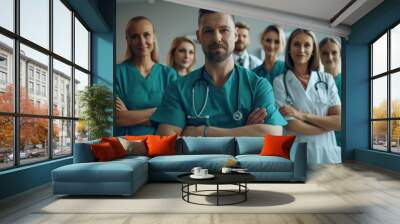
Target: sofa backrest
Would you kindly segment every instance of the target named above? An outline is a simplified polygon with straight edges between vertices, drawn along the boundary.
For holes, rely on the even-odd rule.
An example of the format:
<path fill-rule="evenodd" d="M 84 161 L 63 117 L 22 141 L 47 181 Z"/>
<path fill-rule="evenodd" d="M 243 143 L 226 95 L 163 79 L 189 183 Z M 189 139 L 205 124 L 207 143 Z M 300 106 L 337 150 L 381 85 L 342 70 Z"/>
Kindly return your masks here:
<path fill-rule="evenodd" d="M 94 144 L 99 144 L 100 142 L 100 140 L 92 140 L 94 141 L 90 141 L 79 143 L 75 143 L 74 147 L 73 160 L 74 163 L 80 163 L 91 162 L 95 162 L 96 160 L 92 151 L 91 150 L 91 145 Z"/>
<path fill-rule="evenodd" d="M 258 154 L 260 153 L 263 146 L 264 141 L 264 137 L 236 137 L 236 155 L 251 154 Z"/>
<path fill-rule="evenodd" d="M 181 147 L 177 146 L 177 154 L 187 154 L 191 155 L 196 154 L 220 154 L 235 155 L 235 137 L 182 137 L 181 142 Z"/>

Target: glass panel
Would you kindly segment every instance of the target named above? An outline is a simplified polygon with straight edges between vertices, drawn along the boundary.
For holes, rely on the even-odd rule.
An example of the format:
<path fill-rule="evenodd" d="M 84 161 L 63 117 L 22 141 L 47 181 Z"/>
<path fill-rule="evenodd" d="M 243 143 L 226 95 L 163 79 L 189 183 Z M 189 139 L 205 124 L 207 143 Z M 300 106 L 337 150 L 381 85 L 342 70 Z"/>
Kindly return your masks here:
<path fill-rule="evenodd" d="M 72 45 L 71 41 L 72 35 L 72 23 L 71 25 L 72 12 L 59 0 L 53 0 L 53 18 L 54 16 L 53 25 L 53 51 L 71 61 L 71 51 Z"/>
<path fill-rule="evenodd" d="M 372 63 L 373 69 L 373 76 L 380 74 L 387 71 L 387 34 L 385 34 L 374 43 L 373 44 L 373 52 L 372 59 L 373 59 Z"/>
<path fill-rule="evenodd" d="M 1 0 L 0 3 L 0 26 L 7 29 L 11 31 L 14 31 L 13 25 L 14 26 L 13 20 L 14 14 L 13 0 Z"/>
<path fill-rule="evenodd" d="M 373 80 L 373 113 L 372 118 L 387 118 L 387 77 L 385 76 Z"/>
<path fill-rule="evenodd" d="M 81 113 L 81 109 L 79 106 L 80 99 L 79 98 L 80 91 L 84 90 L 85 87 L 89 85 L 89 75 L 80 71 L 81 70 L 75 69 L 75 117 L 79 117 Z"/>
<path fill-rule="evenodd" d="M 13 128 L 14 130 L 13 122 L 13 118 L 9 116 L 0 116 L 0 166 L 0 170 L 3 169 L 7 168 L 12 167 L 14 163 L 13 144 Z"/>
<path fill-rule="evenodd" d="M 48 146 L 48 119 L 39 118 L 21 117 L 20 120 L 20 164 L 34 163 L 40 161 L 49 159 Z"/>
<path fill-rule="evenodd" d="M 89 33 L 86 29 L 76 17 L 75 19 L 75 63 L 79 65 L 84 68 L 89 70 Z"/>
<path fill-rule="evenodd" d="M 77 120 L 79 121 L 75 121 L 75 143 L 79 142 L 83 142 L 88 141 L 88 131 L 86 123 L 84 120 Z"/>
<path fill-rule="evenodd" d="M 47 115 L 48 113 L 49 96 L 48 91 L 48 64 L 49 58 L 48 56 L 21 44 L 20 75 L 21 88 L 20 89 L 20 107 L 21 113 L 30 114 L 34 114 Z"/>
<path fill-rule="evenodd" d="M 394 69 L 400 67 L 400 24 L 391 30 L 391 69 Z"/>
<path fill-rule="evenodd" d="M 400 88 L 399 90 L 400 82 L 400 72 L 398 72 L 394 74 L 391 74 L 391 89 L 390 87 L 391 95 L 391 116 L 394 117 L 399 117 L 400 119 Z"/>
<path fill-rule="evenodd" d="M 395 121 L 391 121 L 391 151 L 393 152 L 400 153 L 400 120 L 393 120 Z"/>
<path fill-rule="evenodd" d="M 72 78 L 72 74 L 71 76 L 72 71 L 71 66 L 65 64 L 55 59 L 53 61 L 53 115 L 67 117 L 72 117 Z"/>
<path fill-rule="evenodd" d="M 373 134 L 372 135 L 373 145 L 373 149 L 384 151 L 387 151 L 387 121 L 373 121 L 372 124 L 372 129 Z"/>
<path fill-rule="evenodd" d="M 13 51 L 13 40 L 2 35 L 0 35 L 0 112 L 14 112 L 14 85 L 13 58 L 14 60 Z"/>
<path fill-rule="evenodd" d="M 53 120 L 53 156 L 54 158 L 72 154 L 72 121 L 70 120 Z"/>
<path fill-rule="evenodd" d="M 20 0 L 20 31 L 22 36 L 31 41 L 43 47 L 48 49 L 49 43 L 49 0 L 34 0 L 36 1 L 28 0 Z"/>

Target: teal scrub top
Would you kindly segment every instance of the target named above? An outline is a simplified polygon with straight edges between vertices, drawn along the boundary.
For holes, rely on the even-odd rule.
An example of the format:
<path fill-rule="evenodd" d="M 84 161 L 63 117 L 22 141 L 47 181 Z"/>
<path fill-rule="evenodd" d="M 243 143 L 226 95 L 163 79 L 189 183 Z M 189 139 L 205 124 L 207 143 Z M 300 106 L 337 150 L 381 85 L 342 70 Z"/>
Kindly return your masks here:
<path fill-rule="evenodd" d="M 335 78 L 335 83 L 338 90 L 339 96 L 342 101 L 342 76 L 340 72 Z M 337 144 L 339 146 L 341 146 L 341 132 L 339 131 L 335 131 L 335 135 Z"/>
<path fill-rule="evenodd" d="M 177 77 L 176 71 L 169 67 L 159 64 L 154 64 L 151 69 L 147 77 L 145 79 L 143 76 L 135 66 L 130 62 L 123 62 L 125 63 L 118 64 L 116 68 L 116 94 L 125 104 L 128 110 L 141 110 L 159 106 L 165 89 L 166 89 L 167 85 L 175 81 Z M 135 126 L 117 127 L 117 135 L 140 135 L 155 134 L 157 127 L 145 125 L 133 125 Z"/>
<path fill-rule="evenodd" d="M 285 64 L 283 61 L 277 60 L 274 64 L 271 71 L 268 71 L 265 67 L 263 62 L 260 66 L 259 66 L 253 69 L 254 72 L 259 76 L 265 78 L 273 85 L 273 81 L 275 78 L 276 77 L 284 73 Z"/>
<path fill-rule="evenodd" d="M 262 78 L 258 77 L 255 73 L 240 66 L 236 66 L 237 68 L 232 70 L 223 86 L 217 87 L 205 69 L 200 68 L 194 71 L 170 85 L 166 91 L 162 102 L 150 119 L 155 123 L 172 125 L 183 129 L 186 126 L 195 126 L 206 125 L 224 128 L 232 128 L 246 125 L 246 121 L 248 116 L 255 108 L 260 107 L 266 108 L 268 114 L 265 120 L 265 124 L 278 125 L 285 126 L 287 123 L 275 105 L 275 100 L 272 87 L 268 81 Z M 240 96 L 240 109 L 244 118 L 236 122 L 233 118 L 233 113 L 237 111 L 238 93 Z M 206 94 L 207 84 L 209 88 L 209 92 L 206 104 L 202 113 L 200 113 L 206 99 Z M 194 92 L 195 110 L 194 112 L 192 101 L 192 91 L 194 87 Z M 202 118 L 193 118 L 196 113 Z M 239 83 L 239 94 L 237 89 Z M 206 115 L 210 116 L 207 119 Z"/>

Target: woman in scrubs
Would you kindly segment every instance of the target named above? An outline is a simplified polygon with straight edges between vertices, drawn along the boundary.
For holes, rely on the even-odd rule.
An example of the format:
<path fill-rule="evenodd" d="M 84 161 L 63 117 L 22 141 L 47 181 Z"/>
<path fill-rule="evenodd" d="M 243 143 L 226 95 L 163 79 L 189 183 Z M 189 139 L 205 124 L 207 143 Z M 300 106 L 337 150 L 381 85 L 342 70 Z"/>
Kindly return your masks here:
<path fill-rule="evenodd" d="M 340 147 L 337 146 L 335 137 L 334 130 L 340 130 L 341 126 L 341 111 L 340 100 L 336 86 L 333 78 L 329 73 L 319 72 L 319 51 L 316 40 L 315 35 L 310 31 L 302 29 L 295 29 L 289 38 L 285 56 L 285 65 L 288 70 L 274 80 L 274 90 L 277 102 L 280 107 L 280 112 L 285 116 L 289 124 L 285 127 L 288 132 L 297 136 L 296 141 L 303 142 L 307 142 L 307 162 L 310 167 L 322 163 L 341 163 L 341 154 Z"/>
<path fill-rule="evenodd" d="M 324 66 L 324 71 L 332 75 L 335 81 L 336 87 L 337 87 L 340 98 L 342 99 L 341 88 L 342 90 L 341 84 L 342 86 L 341 63 L 341 47 L 339 43 L 336 39 L 328 37 L 320 41 L 319 47 L 321 54 L 321 61 Z M 339 131 L 335 131 L 335 132 L 336 139 L 338 146 L 341 146 L 341 132 Z"/>
<path fill-rule="evenodd" d="M 285 35 L 283 29 L 278 25 L 269 25 L 264 31 L 261 35 L 261 44 L 263 47 L 265 54 L 265 58 L 264 62 L 253 70 L 258 76 L 266 78 L 272 85 L 274 78 L 283 73 L 284 69 L 284 62 L 278 59 L 279 54 L 284 50 L 285 46 Z"/>
<path fill-rule="evenodd" d="M 176 37 L 173 41 L 170 48 L 167 59 L 168 60 L 167 64 L 172 67 L 176 70 L 178 75 L 180 76 L 184 76 L 188 74 L 191 70 L 195 62 L 195 45 L 192 40 L 186 37 L 182 36 L 180 37 Z"/>
<path fill-rule="evenodd" d="M 176 73 L 173 69 L 158 63 L 157 47 L 157 43 L 153 24 L 147 17 L 139 16 L 131 19 L 127 24 L 125 33 L 127 46 L 125 60 L 123 63 L 117 65 L 116 80 L 116 91 L 117 95 L 116 106 L 116 123 L 118 127 L 118 135 L 138 135 L 155 134 L 156 128 L 149 123 L 149 117 L 153 114 L 157 106 L 160 104 L 163 93 L 167 85 L 176 80 Z"/>

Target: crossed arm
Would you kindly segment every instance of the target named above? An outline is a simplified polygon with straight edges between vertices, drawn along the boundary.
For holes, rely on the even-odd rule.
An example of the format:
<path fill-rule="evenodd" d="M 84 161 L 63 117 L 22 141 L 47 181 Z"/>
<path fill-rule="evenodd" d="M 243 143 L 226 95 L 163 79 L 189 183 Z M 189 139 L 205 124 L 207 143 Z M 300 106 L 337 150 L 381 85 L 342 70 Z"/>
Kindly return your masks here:
<path fill-rule="evenodd" d="M 116 125 L 120 127 L 121 126 L 130 126 L 140 124 L 149 124 L 149 119 L 156 109 L 157 108 L 152 108 L 141 110 L 128 110 L 124 103 L 118 98 L 117 97 L 116 104 Z"/>
<path fill-rule="evenodd" d="M 267 115 L 265 109 L 257 108 L 250 114 L 248 118 L 245 126 L 233 128 L 223 128 L 215 127 L 211 126 L 207 127 L 207 136 L 263 136 L 267 134 L 276 135 L 282 135 L 282 126 L 279 126 L 263 124 L 264 120 Z M 206 126 L 188 126 L 183 129 L 172 125 L 164 124 L 160 124 L 157 133 L 160 135 L 176 135 L 174 134 L 185 136 L 204 136 L 205 132 Z"/>
<path fill-rule="evenodd" d="M 314 135 L 321 134 L 328 131 L 337 130 L 341 130 L 341 108 L 338 104 L 338 106 L 333 106 L 328 109 L 328 114 L 325 116 L 321 116 L 313 114 L 305 113 L 297 110 L 290 106 L 284 106 L 279 109 L 281 113 L 286 116 L 291 116 L 295 118 L 288 121 L 288 125 L 286 126 L 287 130 L 297 133 L 305 135 Z"/>

